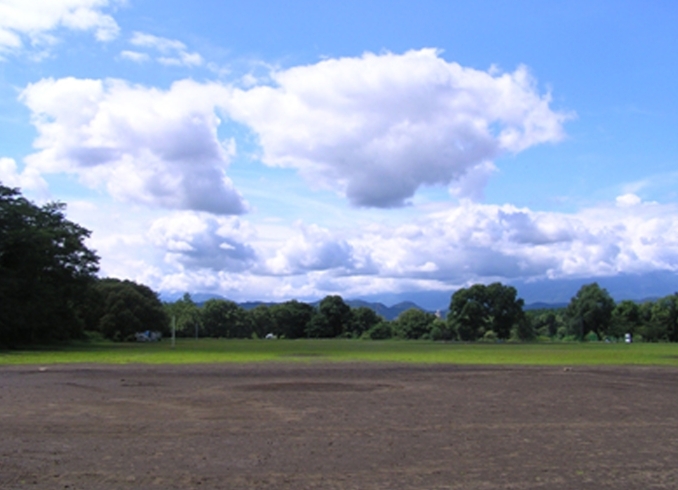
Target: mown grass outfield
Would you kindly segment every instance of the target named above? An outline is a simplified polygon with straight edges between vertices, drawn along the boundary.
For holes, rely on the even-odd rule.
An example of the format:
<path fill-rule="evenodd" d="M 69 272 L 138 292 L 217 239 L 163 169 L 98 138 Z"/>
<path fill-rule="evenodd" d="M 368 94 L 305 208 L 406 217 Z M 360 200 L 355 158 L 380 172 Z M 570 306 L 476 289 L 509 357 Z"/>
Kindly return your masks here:
<path fill-rule="evenodd" d="M 303 340 L 264 340 L 178 339 L 174 348 L 169 340 L 156 343 L 113 343 L 105 342 L 79 343 L 56 347 L 37 348 L 29 350 L 0 351 L 0 365 L 85 363 L 120 364 L 140 363 L 147 364 L 251 363 L 266 362 L 375 362 L 490 365 L 637 365 L 678 366 L 678 344 L 569 343 L 501 344 L 474 344 L 409 341 Z"/>

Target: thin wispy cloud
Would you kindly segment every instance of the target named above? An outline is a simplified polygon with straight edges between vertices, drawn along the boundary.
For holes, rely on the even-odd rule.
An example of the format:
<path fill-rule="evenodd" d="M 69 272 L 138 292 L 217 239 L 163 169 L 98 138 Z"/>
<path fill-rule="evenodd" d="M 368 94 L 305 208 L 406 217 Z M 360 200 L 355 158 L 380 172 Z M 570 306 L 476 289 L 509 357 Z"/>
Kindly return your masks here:
<path fill-rule="evenodd" d="M 183 43 L 177 40 L 169 39 L 139 32 L 135 32 L 129 42 L 137 48 L 145 48 L 151 51 L 155 60 L 162 65 L 171 66 L 197 67 L 204 64 L 204 59 L 199 53 L 188 51 L 187 46 Z M 136 62 L 143 62 L 151 59 L 151 55 L 147 53 L 143 53 L 136 51 L 123 51 L 120 55 L 124 58 Z"/>

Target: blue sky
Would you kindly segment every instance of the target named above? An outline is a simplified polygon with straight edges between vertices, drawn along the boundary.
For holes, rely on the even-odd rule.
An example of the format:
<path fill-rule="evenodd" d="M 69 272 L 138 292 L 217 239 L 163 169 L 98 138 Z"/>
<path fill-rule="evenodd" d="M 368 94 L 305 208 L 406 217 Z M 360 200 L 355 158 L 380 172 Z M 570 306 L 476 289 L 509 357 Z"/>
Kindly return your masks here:
<path fill-rule="evenodd" d="M 139 280 L 164 293 L 209 292 L 240 300 L 310 299 L 337 293 L 349 298 L 412 291 L 448 291 L 477 282 L 558 280 L 675 271 L 678 263 L 678 137 L 678 31 L 678 7 L 670 1 L 512 1 L 444 2 L 366 1 L 204 1 L 199 3 L 141 0 L 0 0 L 0 180 L 39 202 L 58 199 L 68 204 L 68 216 L 93 231 L 91 245 L 101 256 L 102 275 Z"/>

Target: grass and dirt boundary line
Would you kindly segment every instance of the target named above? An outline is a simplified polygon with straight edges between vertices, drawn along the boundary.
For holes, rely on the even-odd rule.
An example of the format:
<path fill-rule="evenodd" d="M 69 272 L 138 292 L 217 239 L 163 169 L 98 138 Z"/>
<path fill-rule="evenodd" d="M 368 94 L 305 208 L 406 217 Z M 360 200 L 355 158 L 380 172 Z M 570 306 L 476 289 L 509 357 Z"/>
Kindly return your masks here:
<path fill-rule="evenodd" d="M 678 344 L 662 343 L 653 344 L 595 343 L 510 343 L 498 344 L 416 341 L 376 341 L 366 342 L 338 339 L 316 340 L 273 340 L 178 339 L 174 348 L 169 340 L 153 343 L 86 342 L 22 350 L 0 351 L 0 365 L 61 364 L 93 363 L 98 364 L 193 364 L 216 363 L 308 362 L 360 362 L 430 364 L 569 366 L 574 365 L 614 365 L 669 366 L 678 367 Z"/>

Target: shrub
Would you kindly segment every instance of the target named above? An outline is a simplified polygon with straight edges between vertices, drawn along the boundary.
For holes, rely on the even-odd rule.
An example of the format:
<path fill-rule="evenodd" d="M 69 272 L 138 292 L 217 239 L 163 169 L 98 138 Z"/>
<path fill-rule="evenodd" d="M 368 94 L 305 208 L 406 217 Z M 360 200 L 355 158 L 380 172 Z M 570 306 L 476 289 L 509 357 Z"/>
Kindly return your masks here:
<path fill-rule="evenodd" d="M 393 334 L 393 330 L 391 324 L 385 321 L 382 321 L 371 328 L 366 332 L 367 336 L 372 340 L 383 340 L 392 338 Z"/>

